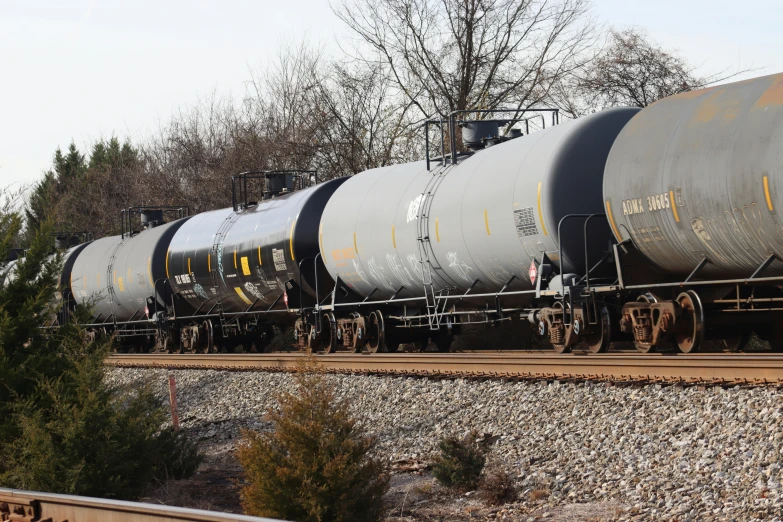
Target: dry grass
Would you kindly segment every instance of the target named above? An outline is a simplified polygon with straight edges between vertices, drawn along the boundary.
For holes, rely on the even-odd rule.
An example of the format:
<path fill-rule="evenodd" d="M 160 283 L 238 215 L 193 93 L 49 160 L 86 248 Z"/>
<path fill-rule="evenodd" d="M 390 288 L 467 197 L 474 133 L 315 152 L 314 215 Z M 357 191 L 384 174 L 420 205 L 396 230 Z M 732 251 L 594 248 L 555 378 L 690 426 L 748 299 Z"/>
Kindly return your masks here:
<path fill-rule="evenodd" d="M 534 490 L 530 492 L 529 497 L 531 501 L 536 501 L 545 499 L 550 496 L 550 490 L 546 488 L 540 488 Z"/>
<path fill-rule="evenodd" d="M 507 471 L 498 465 L 496 465 L 487 470 L 479 485 L 479 495 L 487 504 L 498 506 L 515 501 L 517 497 L 517 491 L 513 476 Z"/>

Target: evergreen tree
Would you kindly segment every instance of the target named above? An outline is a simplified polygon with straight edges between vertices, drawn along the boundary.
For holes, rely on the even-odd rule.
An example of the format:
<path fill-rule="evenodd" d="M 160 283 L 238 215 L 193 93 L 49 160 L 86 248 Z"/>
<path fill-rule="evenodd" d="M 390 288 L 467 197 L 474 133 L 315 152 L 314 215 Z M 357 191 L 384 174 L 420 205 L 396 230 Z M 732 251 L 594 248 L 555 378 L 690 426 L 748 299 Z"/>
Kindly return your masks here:
<path fill-rule="evenodd" d="M 56 181 L 54 172 L 50 170 L 46 172 L 41 180 L 34 185 L 25 211 L 26 220 L 28 231 L 33 231 L 38 230 L 44 221 L 53 214 L 52 207 L 55 201 L 55 197 Z"/>
<path fill-rule="evenodd" d="M 62 261 L 60 256 L 50 256 L 52 225 L 45 219 L 31 237 L 30 248 L 15 266 L 15 278 L 0 286 L 0 486 L 60 493 L 130 499 L 138 498 L 154 479 L 179 478 L 193 473 L 201 460 L 196 448 L 182 433 L 160 429 L 165 417 L 160 401 L 144 390 L 134 392 L 109 388 L 103 381 L 104 363 L 111 341 L 90 342 L 82 324 L 88 320 L 90 312 L 79 308 L 71 322 L 53 331 L 40 328 L 52 314 L 52 299 L 57 289 Z M 21 216 L 14 212 L 0 212 L 0 258 L 4 258 L 21 226 Z"/>

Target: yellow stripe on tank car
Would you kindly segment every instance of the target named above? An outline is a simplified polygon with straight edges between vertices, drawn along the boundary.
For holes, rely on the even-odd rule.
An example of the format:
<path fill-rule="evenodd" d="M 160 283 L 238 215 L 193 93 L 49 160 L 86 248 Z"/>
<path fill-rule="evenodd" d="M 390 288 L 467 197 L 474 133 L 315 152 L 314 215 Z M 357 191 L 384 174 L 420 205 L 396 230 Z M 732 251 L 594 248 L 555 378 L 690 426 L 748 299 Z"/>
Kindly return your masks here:
<path fill-rule="evenodd" d="M 353 234 L 353 240 L 355 252 L 358 254 L 357 240 L 356 233 L 355 231 Z"/>
<path fill-rule="evenodd" d="M 396 226 L 392 225 L 392 236 L 393 246 L 396 250 L 397 247 L 396 244 L 396 240 L 395 227 Z"/>
<path fill-rule="evenodd" d="M 148 272 L 149 284 L 152 288 L 154 285 L 154 283 L 151 272 L 151 257 L 148 257 Z"/>
<path fill-rule="evenodd" d="M 257 248 L 257 254 L 258 258 L 259 266 L 262 266 L 262 261 L 261 248 L 259 245 Z"/>
<path fill-rule="evenodd" d="M 613 230 L 618 241 L 622 241 L 622 236 L 616 226 L 611 209 L 611 204 L 607 199 L 606 204 L 606 210 L 609 221 Z"/>
<path fill-rule="evenodd" d="M 251 275 L 251 270 L 249 264 L 249 259 L 246 255 L 241 257 L 241 261 L 242 271 L 243 275 L 247 276 Z"/>
<path fill-rule="evenodd" d="M 129 285 L 132 281 L 131 278 L 131 270 L 129 267 L 127 270 L 127 279 Z"/>
<path fill-rule="evenodd" d="M 113 273 L 113 286 L 117 286 L 117 281 L 116 270 L 114 270 Z"/>
<path fill-rule="evenodd" d="M 211 272 L 211 253 L 208 253 L 208 271 Z"/>
<path fill-rule="evenodd" d="M 539 220 L 541 225 L 542 231 L 545 236 L 549 236 L 545 225 L 544 220 L 541 201 L 542 182 L 538 182 L 537 199 L 537 203 Z"/>
<path fill-rule="evenodd" d="M 766 200 L 768 208 L 770 211 L 774 211 L 774 209 L 771 198 L 769 187 L 769 181 L 768 176 L 764 176 L 763 178 L 763 182 Z"/>
<path fill-rule="evenodd" d="M 235 270 L 236 269 L 238 268 L 237 259 L 237 252 L 236 247 L 233 254 L 234 266 Z"/>
<path fill-rule="evenodd" d="M 118 286 L 120 291 L 122 292 L 126 291 L 124 289 L 123 279 L 124 278 L 120 277 L 118 279 Z"/>
<path fill-rule="evenodd" d="M 488 212 L 486 208 L 484 211 L 484 217 L 486 232 L 488 236 L 491 235 L 488 220 Z"/>
<path fill-rule="evenodd" d="M 167 250 L 166 257 L 166 261 L 165 265 L 166 271 L 166 276 L 168 280 L 170 278 L 169 273 L 169 256 L 170 250 Z"/>
<path fill-rule="evenodd" d="M 676 222 L 680 223 L 680 220 L 677 209 L 673 191 L 670 191 L 669 193 L 672 211 Z"/>
<path fill-rule="evenodd" d="M 189 256 L 188 261 L 188 274 L 192 273 L 191 268 L 191 259 Z"/>
<path fill-rule="evenodd" d="M 440 242 L 439 229 L 439 220 L 440 219 L 436 218 L 435 223 L 435 229 L 437 242 Z"/>
<path fill-rule="evenodd" d="M 294 232 L 294 228 L 296 223 L 295 219 L 292 223 L 290 232 L 289 245 L 290 252 L 291 258 L 294 262 L 295 261 L 294 250 L 293 246 Z"/>
<path fill-rule="evenodd" d="M 234 287 L 235 291 L 238 295 L 246 304 L 250 305 L 253 303 L 252 302 L 246 295 L 242 290 L 242 289 L 238 287 Z"/>

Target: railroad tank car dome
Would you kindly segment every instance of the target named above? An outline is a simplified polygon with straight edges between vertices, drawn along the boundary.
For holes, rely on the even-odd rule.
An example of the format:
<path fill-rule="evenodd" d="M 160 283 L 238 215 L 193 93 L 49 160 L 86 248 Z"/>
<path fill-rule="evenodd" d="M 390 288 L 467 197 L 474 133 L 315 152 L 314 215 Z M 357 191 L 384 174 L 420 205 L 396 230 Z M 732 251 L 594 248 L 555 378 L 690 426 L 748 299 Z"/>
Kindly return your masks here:
<path fill-rule="evenodd" d="M 165 306 L 164 297 L 166 250 L 173 235 L 190 218 L 186 217 L 169 223 L 145 230 L 131 237 L 113 236 L 98 239 L 86 246 L 77 257 L 73 266 L 70 284 L 72 294 L 78 303 L 93 306 L 95 322 L 120 322 L 146 319 L 147 314 L 153 313 L 148 308 L 147 298 L 155 296 L 161 309 Z"/>
<path fill-rule="evenodd" d="M 292 308 L 298 303 L 300 279 L 303 297 L 314 298 L 316 284 L 312 267 L 318 253 L 318 226 L 324 206 L 334 192 L 348 178 L 339 178 L 264 201 L 236 212 L 231 208 L 205 212 L 194 217 L 176 233 L 169 247 L 167 270 L 172 288 L 195 309 L 204 312 L 219 304 L 225 312 L 238 312 L 265 310 L 269 308 L 286 309 L 290 299 Z M 332 288 L 329 276 L 319 259 L 319 290 L 322 299 Z"/>
<path fill-rule="evenodd" d="M 688 275 L 706 258 L 707 262 L 699 277 L 749 277 L 771 254 L 783 260 L 783 223 L 777 214 L 783 206 L 783 73 L 680 94 L 657 101 L 637 114 L 620 133 L 609 155 L 603 186 L 606 209 L 618 241 L 631 239 L 638 250 L 658 266 L 673 274 Z M 772 262 L 764 275 L 783 275 L 783 261 Z"/>
<path fill-rule="evenodd" d="M 428 172 L 424 161 L 373 169 L 353 176 L 336 191 L 325 207 L 321 223 L 321 252 L 332 278 L 338 277 L 361 296 L 422 296 L 425 260 L 431 265 L 435 291 L 497 292 L 502 289 L 531 290 L 529 268 L 547 253 L 553 261 L 558 259 L 558 240 L 562 240 L 564 272 L 578 271 L 584 263 L 583 221 L 567 222 L 558 237 L 558 224 L 564 215 L 603 213 L 601 185 L 607 154 L 618 133 L 639 109 L 619 108 L 597 113 L 496 145 L 464 159 L 454 166 L 436 167 Z M 590 243 L 592 260 L 597 261 L 606 250 L 610 233 L 604 224 Z"/>

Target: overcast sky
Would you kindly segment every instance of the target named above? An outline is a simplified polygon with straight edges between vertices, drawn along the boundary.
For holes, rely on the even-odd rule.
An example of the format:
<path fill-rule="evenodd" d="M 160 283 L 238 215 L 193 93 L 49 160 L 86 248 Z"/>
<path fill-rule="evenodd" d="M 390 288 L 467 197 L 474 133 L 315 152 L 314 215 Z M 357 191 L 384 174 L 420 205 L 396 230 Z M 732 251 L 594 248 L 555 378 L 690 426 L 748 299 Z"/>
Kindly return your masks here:
<path fill-rule="evenodd" d="M 167 121 L 176 107 L 192 105 L 215 90 L 221 95 L 241 96 L 251 70 L 256 70 L 273 57 L 281 42 L 305 39 L 334 49 L 334 41 L 347 35 L 340 21 L 332 14 L 327 0 L 292 0 L 283 2 L 242 0 L 201 1 L 193 0 L 0 0 L 0 186 L 37 180 L 49 166 L 55 147 L 66 148 L 72 140 L 83 150 L 96 139 L 113 135 L 139 140 Z M 721 0 L 659 0 L 652 2 L 629 0 L 594 0 L 594 14 L 601 23 L 621 28 L 632 26 L 645 28 L 653 39 L 667 48 L 674 48 L 705 73 L 739 65 L 759 69 L 747 77 L 783 71 L 783 42 L 778 35 L 783 24 L 783 2 L 770 0 L 725 1 Z"/>

